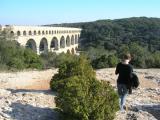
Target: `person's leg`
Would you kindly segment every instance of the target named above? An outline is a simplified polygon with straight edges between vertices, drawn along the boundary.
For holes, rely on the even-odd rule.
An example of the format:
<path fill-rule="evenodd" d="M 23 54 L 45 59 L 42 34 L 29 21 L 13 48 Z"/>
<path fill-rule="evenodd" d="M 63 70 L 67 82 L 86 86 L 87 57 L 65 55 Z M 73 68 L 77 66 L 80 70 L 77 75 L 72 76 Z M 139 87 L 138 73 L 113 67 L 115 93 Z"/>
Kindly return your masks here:
<path fill-rule="evenodd" d="M 126 85 L 122 84 L 118 84 L 117 87 L 118 87 L 119 101 L 120 110 L 123 111 L 124 111 L 124 107 L 126 99 L 127 94 L 127 90 Z"/>
<path fill-rule="evenodd" d="M 124 111 L 125 101 L 126 103 L 126 98 L 127 94 L 123 94 L 125 95 L 121 95 L 120 98 L 120 110 L 123 111 Z"/>

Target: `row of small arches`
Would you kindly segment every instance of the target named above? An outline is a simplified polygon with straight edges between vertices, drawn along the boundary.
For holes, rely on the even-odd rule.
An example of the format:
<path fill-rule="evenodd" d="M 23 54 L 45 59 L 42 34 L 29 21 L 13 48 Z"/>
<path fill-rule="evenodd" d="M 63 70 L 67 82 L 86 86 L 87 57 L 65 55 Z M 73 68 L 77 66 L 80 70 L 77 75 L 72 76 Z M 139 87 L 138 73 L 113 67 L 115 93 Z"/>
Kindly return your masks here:
<path fill-rule="evenodd" d="M 52 38 L 49 48 L 51 50 L 59 50 L 61 48 L 70 47 L 71 45 L 78 44 L 78 39 L 80 38 L 76 37 L 74 38 L 73 34 L 70 39 L 69 35 L 68 37 L 67 35 L 66 40 L 64 36 L 61 37 L 60 42 L 57 41 L 59 40 L 55 37 Z M 48 42 L 46 38 L 45 37 L 41 39 L 40 44 L 38 47 L 39 47 L 39 51 L 48 51 Z M 32 50 L 37 51 L 37 45 L 35 40 L 33 39 L 29 39 L 26 44 L 27 49 L 28 48 L 31 48 Z"/>
<path fill-rule="evenodd" d="M 48 35 L 59 34 L 72 33 L 76 33 L 77 32 L 77 33 L 81 31 L 76 31 L 77 30 L 73 31 L 74 30 L 70 31 L 65 31 L 51 30 L 45 30 L 39 31 L 41 30 L 35 31 L 37 30 L 31 31 L 27 31 L 23 30 L 25 31 L 20 32 L 22 31 L 17 31 L 15 34 L 14 31 L 11 31 L 11 35 L 23 36 L 22 35 L 24 36 L 29 35 Z"/>

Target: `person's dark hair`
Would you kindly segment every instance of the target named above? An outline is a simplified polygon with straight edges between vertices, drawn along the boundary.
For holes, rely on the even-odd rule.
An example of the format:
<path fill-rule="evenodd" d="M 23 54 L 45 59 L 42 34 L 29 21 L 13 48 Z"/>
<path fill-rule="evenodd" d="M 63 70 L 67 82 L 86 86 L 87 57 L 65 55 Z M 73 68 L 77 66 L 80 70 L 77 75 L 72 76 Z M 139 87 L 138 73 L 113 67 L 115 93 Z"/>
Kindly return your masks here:
<path fill-rule="evenodd" d="M 123 60 L 128 60 L 129 59 L 130 61 L 131 57 L 130 53 L 127 53 L 123 55 Z"/>

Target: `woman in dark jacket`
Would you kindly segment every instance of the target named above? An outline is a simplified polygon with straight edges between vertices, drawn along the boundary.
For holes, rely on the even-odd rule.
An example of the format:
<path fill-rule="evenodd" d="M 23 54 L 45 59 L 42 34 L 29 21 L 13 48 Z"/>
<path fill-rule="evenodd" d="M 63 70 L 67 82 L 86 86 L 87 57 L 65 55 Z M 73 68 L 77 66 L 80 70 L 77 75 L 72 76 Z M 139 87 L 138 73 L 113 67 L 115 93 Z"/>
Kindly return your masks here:
<path fill-rule="evenodd" d="M 122 62 L 118 63 L 116 69 L 115 73 L 116 75 L 119 74 L 117 81 L 118 95 L 119 93 L 120 103 L 120 110 L 123 111 L 124 111 L 124 109 L 126 98 L 128 91 L 130 94 L 131 90 L 131 78 L 133 70 L 132 66 L 129 63 L 129 62 L 131 59 L 131 55 L 129 54 L 125 54 L 123 57 L 123 58 Z"/>

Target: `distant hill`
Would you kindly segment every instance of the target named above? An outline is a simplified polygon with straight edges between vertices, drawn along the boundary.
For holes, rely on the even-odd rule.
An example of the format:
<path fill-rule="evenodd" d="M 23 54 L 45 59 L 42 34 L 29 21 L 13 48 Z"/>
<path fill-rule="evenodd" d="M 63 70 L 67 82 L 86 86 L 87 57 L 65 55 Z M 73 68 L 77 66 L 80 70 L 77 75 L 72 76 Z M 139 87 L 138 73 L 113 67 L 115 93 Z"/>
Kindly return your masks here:
<path fill-rule="evenodd" d="M 80 37 L 79 46 L 80 51 L 82 51 L 91 59 L 91 63 L 94 68 L 96 68 L 115 67 L 116 65 L 119 61 L 124 53 L 129 52 L 131 53 L 132 57 L 131 65 L 132 63 L 135 67 L 144 68 L 149 68 L 153 67 L 156 68 L 160 68 L 160 18 L 135 17 L 131 17 L 133 18 L 129 18 L 110 20 L 99 20 L 91 22 L 72 23 L 56 24 L 51 25 L 49 26 L 77 27 L 82 28 L 81 39 Z"/>
<path fill-rule="evenodd" d="M 149 51 L 160 50 L 160 18 L 156 18 L 138 17 L 132 17 L 134 18 L 129 18 L 110 20 L 99 20 L 92 22 L 71 23 L 57 24 L 53 24 L 48 26 L 58 26 L 75 27 L 79 27 L 83 29 L 81 37 L 81 43 L 83 47 L 84 48 L 92 46 L 95 47 L 103 47 L 106 49 L 117 49 L 123 44 L 128 44 L 131 42 L 136 42 L 140 45 L 144 47 L 148 47 Z"/>

